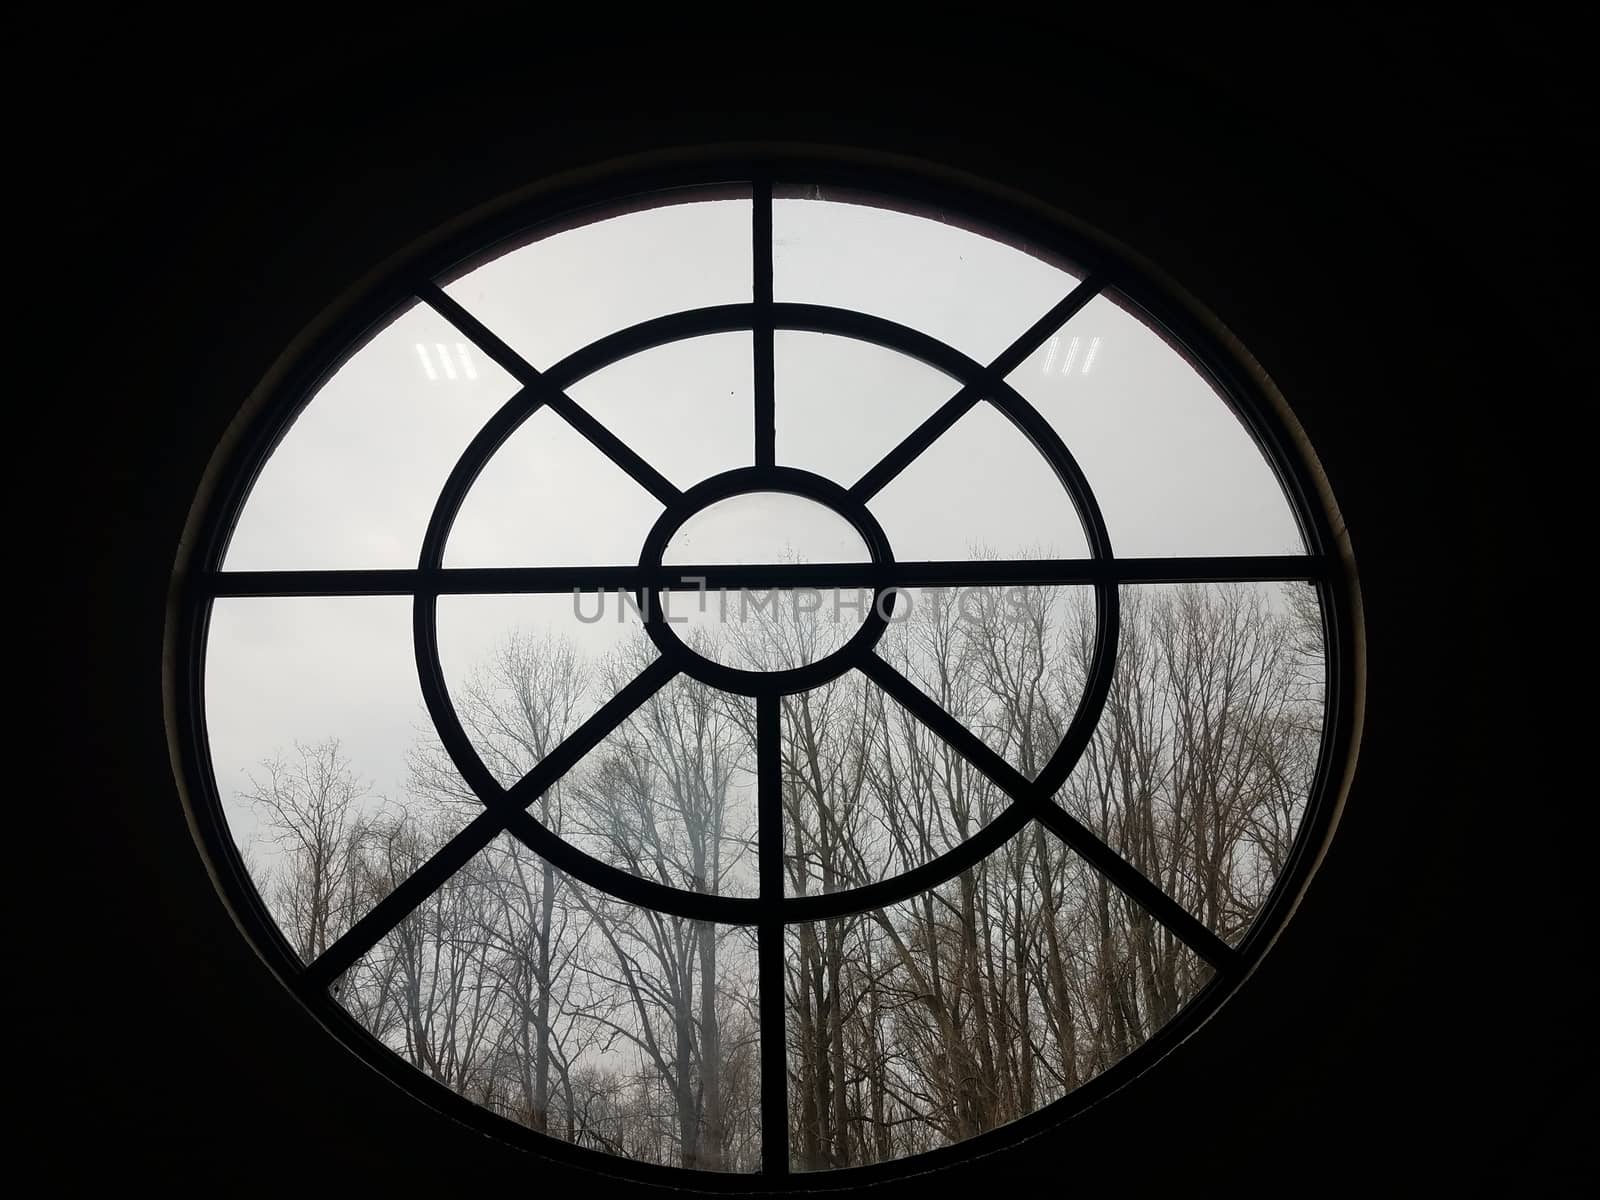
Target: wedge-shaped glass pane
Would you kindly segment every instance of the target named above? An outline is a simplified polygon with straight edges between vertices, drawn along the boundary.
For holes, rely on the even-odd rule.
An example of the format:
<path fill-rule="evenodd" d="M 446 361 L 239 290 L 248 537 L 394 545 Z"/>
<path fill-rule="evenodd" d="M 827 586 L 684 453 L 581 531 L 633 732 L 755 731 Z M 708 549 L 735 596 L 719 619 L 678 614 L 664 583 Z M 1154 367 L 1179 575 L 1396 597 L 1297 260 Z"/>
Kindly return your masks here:
<path fill-rule="evenodd" d="M 569 387 L 568 394 L 619 438 L 642 454 L 676 486 L 683 490 L 711 475 L 754 463 L 753 348 L 749 333 L 725 333 L 670 343 L 621 360 Z"/>
<path fill-rule="evenodd" d="M 1010 803 L 1007 797 L 963 757 L 863 675 L 853 671 L 826 685 L 783 698 L 782 745 L 786 893 L 794 896 L 846 890 L 902 873 L 940 856 L 983 828 Z"/>
<path fill-rule="evenodd" d="M 653 882 L 698 893 L 749 896 L 757 891 L 755 798 L 754 701 L 724 693 L 681 675 L 660 689 L 601 743 L 569 774 L 562 828 L 566 839 L 595 858 Z M 654 647 L 639 643 L 622 651 L 608 664 L 607 683 L 614 692 L 639 673 Z"/>
<path fill-rule="evenodd" d="M 482 425 L 517 390 L 514 381 L 429 307 L 417 304 L 378 332 L 339 367 L 308 402 L 274 450 L 252 488 L 229 544 L 224 566 L 230 570 L 386 568 L 415 566 L 430 513 L 456 460 Z"/>
<path fill-rule="evenodd" d="M 1293 515 L 1272 470 L 1240 421 L 1203 375 L 1159 335 L 1106 295 L 1095 298 L 1007 378 L 1043 414 L 1075 455 L 1099 501 L 1117 554 L 1124 556 L 1191 556 L 1221 554 L 1296 554 L 1305 552 Z"/>
<path fill-rule="evenodd" d="M 542 408 L 531 415 L 491 457 L 468 492 L 450 534 L 445 553 L 446 566 L 628 565 L 637 563 L 644 539 L 661 512 L 660 502 L 553 411 Z"/>
<path fill-rule="evenodd" d="M 432 1080 L 507 1119 L 579 1146 L 657 1164 L 723 1171 L 756 1171 L 760 1162 L 759 1033 L 754 941 L 750 930 L 648 914 L 576 882 L 504 835 L 471 860 L 331 987 L 333 996 L 373 1037 Z M 437 834 L 420 820 L 405 831 L 405 852 L 419 861 L 437 847 Z"/>
<path fill-rule="evenodd" d="M 956 559 L 979 557 L 1028 558 L 1075 558 L 1087 556 L 1087 540 L 1072 501 L 1050 465 L 1000 410 L 982 402 L 970 410 L 878 493 L 868 505 L 885 529 L 897 561 Z"/>
<path fill-rule="evenodd" d="M 945 220 L 877 206 L 871 196 L 807 187 L 773 200 L 774 298 L 780 302 L 801 302 L 855 310 L 888 319 L 932 336 L 987 364 L 1073 289 L 1077 281 L 1072 274 L 1033 255 Z"/>
<path fill-rule="evenodd" d="M 791 925 L 786 932 L 787 1038 L 791 1154 L 794 1170 L 811 1171 L 890 1160 L 958 1142 L 1026 1115 L 1063 1096 L 1132 1052 L 1181 1010 L 1209 981 L 1210 969 L 1046 832 L 1032 825 L 979 865 L 939 887 L 888 908 L 848 918 Z"/>
<path fill-rule="evenodd" d="M 445 285 L 445 291 L 538 369 L 544 369 L 596 339 L 649 319 L 703 306 L 751 302 L 752 294 L 752 213 L 747 189 L 742 197 L 671 202 L 611 216 L 580 214 L 571 224 L 495 256 Z"/>
<path fill-rule="evenodd" d="M 903 589 L 898 599 L 895 621 L 877 645 L 875 652 L 984 743 L 1029 779 L 1041 772 L 1058 747 L 1077 710 L 1086 680 L 1082 665 L 1092 647 L 1095 610 L 1093 591 L 1084 586 L 1020 587 L 997 588 Z"/>
<path fill-rule="evenodd" d="M 258 889 L 288 941 L 307 962 L 313 960 L 400 881 L 368 867 L 367 855 L 394 825 L 432 808 L 435 792 L 458 802 L 440 821 L 449 834 L 464 826 L 478 807 L 455 770 L 441 763 L 424 779 L 416 774 L 414 756 L 427 725 L 412 652 L 411 600 L 399 597 L 223 598 L 214 603 L 206 650 L 206 719 L 212 763 L 228 823 Z"/>
<path fill-rule="evenodd" d="M 647 661 L 655 656 L 631 594 L 612 591 L 526 595 L 463 595 L 438 598 L 438 641 L 448 694 L 471 744 L 502 786 L 511 787 L 610 699 L 613 663 L 619 654 L 637 652 Z M 442 748 L 432 741 L 425 760 L 452 775 Z"/>
<path fill-rule="evenodd" d="M 777 462 L 812 471 L 849 488 L 898 443 L 959 390 L 959 384 L 941 372 L 899 352 L 846 337 L 801 331 L 779 330 L 774 341 Z"/>
<path fill-rule="evenodd" d="M 1192 584 L 1123 587 L 1117 671 L 1096 736 L 1056 800 L 1190 912 L 1231 943 L 1237 943 L 1256 917 L 1290 857 L 1318 765 L 1324 715 L 1324 650 L 1316 591 L 1306 584 Z"/>

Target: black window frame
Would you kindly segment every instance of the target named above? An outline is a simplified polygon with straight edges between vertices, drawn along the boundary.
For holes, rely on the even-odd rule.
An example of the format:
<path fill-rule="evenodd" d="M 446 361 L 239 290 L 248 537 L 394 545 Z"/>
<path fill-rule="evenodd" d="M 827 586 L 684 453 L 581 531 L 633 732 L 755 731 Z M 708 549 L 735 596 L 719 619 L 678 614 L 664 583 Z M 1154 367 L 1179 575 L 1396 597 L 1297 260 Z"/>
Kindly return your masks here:
<path fill-rule="evenodd" d="M 731 158 L 666 169 L 618 168 L 589 183 L 498 204 L 422 241 L 360 288 L 341 318 L 297 353 L 218 461 L 196 542 L 176 582 L 174 722 L 192 827 L 236 922 L 275 975 L 329 1031 L 385 1077 L 444 1114 L 513 1144 L 617 1178 L 722 1191 L 841 1188 L 960 1163 L 1054 1129 L 1148 1069 L 1207 1020 L 1257 965 L 1293 910 L 1330 835 L 1355 761 L 1357 577 L 1314 457 L 1269 386 L 1244 355 L 1165 280 L 1092 232 L 1025 202 L 898 165 L 797 155 Z M 328 992 L 329 984 L 499 832 L 510 832 L 565 872 L 626 901 L 692 918 L 756 926 L 761 1020 L 762 1172 L 736 1175 L 640 1162 L 574 1145 L 499 1116 L 417 1072 L 361 1028 Z M 790 1170 L 782 975 L 784 925 L 873 909 L 928 889 L 970 867 L 1037 820 L 1105 873 L 1214 968 L 1214 976 L 1168 1024 L 1118 1062 L 1057 1101 L 975 1137 L 907 1158 L 819 1172 Z M 229 833 L 207 743 L 204 690 L 206 637 L 212 601 L 225 596 L 412 595 L 415 640 L 423 696 L 446 748 L 486 810 L 312 964 L 303 964 L 267 910 Z M 1319 592 L 1325 653 L 1325 715 L 1317 769 L 1291 855 L 1249 931 L 1232 947 L 1179 907 L 1052 800 L 1092 735 L 1115 668 L 1118 590 L 1122 583 L 1309 581 Z M 761 682 L 692 654 L 664 627 L 660 585 L 704 577 L 707 586 L 874 586 L 892 607 L 893 585 L 1086 583 L 1097 594 L 1096 653 L 1080 707 L 1049 767 L 1029 781 L 870 651 L 882 624 L 870 619 L 842 651 Z M 518 391 L 473 440 L 442 490 L 415 569 L 359 571 L 222 571 L 228 540 L 257 476 L 295 417 L 335 369 L 401 311 L 420 300 L 518 381 Z M 1117 559 L 1088 483 L 1058 436 L 1004 378 L 1090 298 L 1110 291 L 1202 373 L 1235 413 L 1275 473 L 1307 547 L 1304 555 Z M 783 896 L 778 731 L 780 693 L 806 690 L 854 666 L 862 670 L 1011 797 L 1009 808 L 964 844 L 906 873 L 843 893 Z M 758 897 L 718 897 L 664 888 L 591 858 L 542 827 L 524 808 L 677 672 L 757 697 Z M 1072 265 L 1083 281 L 994 361 L 980 364 L 938 341 L 870 314 L 773 301 L 770 202 L 794 185 L 884 197 Z M 530 236 L 691 194 L 751 196 L 754 273 L 751 303 L 667 315 L 602 338 L 541 373 L 444 293 L 438 283 Z M 567 591 L 580 575 L 588 586 L 636 588 L 660 657 L 509 790 L 490 777 L 455 717 L 440 667 L 434 619 L 438 595 L 490 591 Z M 441 558 L 450 523 L 484 461 L 540 405 L 554 410 L 667 506 L 635 568 L 444 569 Z M 994 402 L 1045 456 L 1072 498 L 1089 539 L 1089 559 L 897 565 L 864 502 L 980 400 Z M 594 369 L 668 340 L 727 330 L 751 330 L 756 364 L 756 464 L 731 480 L 678 490 L 568 398 L 563 389 Z M 906 352 L 962 380 L 961 390 L 852 489 L 775 463 L 772 342 L 778 328 L 840 333 Z M 873 559 L 845 580 L 814 564 L 767 569 L 658 566 L 671 532 L 706 502 L 745 490 L 789 491 L 842 511 L 866 540 Z"/>

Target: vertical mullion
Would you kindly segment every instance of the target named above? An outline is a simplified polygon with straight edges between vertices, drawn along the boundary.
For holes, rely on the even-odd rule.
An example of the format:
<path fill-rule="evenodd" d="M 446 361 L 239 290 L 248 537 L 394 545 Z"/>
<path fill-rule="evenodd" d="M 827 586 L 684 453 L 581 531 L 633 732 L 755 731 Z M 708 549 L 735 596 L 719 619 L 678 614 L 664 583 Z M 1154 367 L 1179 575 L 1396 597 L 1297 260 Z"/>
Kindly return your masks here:
<path fill-rule="evenodd" d="M 753 330 L 755 465 L 768 466 L 775 464 L 775 377 L 774 354 L 772 212 L 772 184 L 770 178 L 757 176 L 752 185 Z"/>
<path fill-rule="evenodd" d="M 784 890 L 781 757 L 781 698 L 773 693 L 757 697 L 757 775 L 759 888 L 764 913 L 758 928 L 758 952 L 761 1064 L 762 1173 L 769 1175 L 786 1175 L 789 1171 L 785 988 L 784 924 L 780 916 Z"/>

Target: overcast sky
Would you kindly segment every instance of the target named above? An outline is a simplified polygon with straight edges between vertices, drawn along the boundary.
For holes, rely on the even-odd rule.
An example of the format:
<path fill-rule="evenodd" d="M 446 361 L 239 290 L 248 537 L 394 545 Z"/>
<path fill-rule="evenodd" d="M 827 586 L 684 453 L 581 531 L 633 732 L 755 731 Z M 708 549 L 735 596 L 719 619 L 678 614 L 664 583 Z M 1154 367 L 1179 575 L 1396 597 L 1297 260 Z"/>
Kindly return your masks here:
<path fill-rule="evenodd" d="M 224 565 L 229 569 L 413 567 L 440 485 L 476 430 L 516 390 L 513 381 L 432 310 L 417 305 L 371 339 L 320 389 L 271 458 L 246 505 Z M 1279 487 L 1241 425 L 1200 376 L 1152 332 L 1104 297 L 1095 299 L 1009 377 L 1061 435 L 1094 487 L 1119 556 L 1301 553 L 1300 539 Z M 377 794 L 404 799 L 404 754 L 426 721 L 414 668 L 408 597 L 219 599 L 207 649 L 207 718 L 218 784 L 242 842 L 252 839 L 254 823 L 234 800 L 249 768 L 278 749 L 335 735 Z M 750 203 L 723 199 L 659 207 L 553 235 L 509 253 L 450 284 L 446 290 L 537 367 L 546 367 L 600 335 L 670 311 L 751 299 Z M 953 225 L 860 205 L 781 198 L 774 203 L 774 298 L 855 308 L 912 326 L 988 362 L 1078 282 L 1057 267 Z M 505 443 L 469 493 L 446 550 L 447 566 L 633 564 L 661 506 L 552 413 L 539 411 Z M 899 560 L 965 557 L 981 546 L 1008 556 L 1084 555 L 1086 542 L 1073 508 L 1043 460 L 996 409 L 979 404 L 871 502 Z M 679 342 L 618 362 L 574 386 L 569 394 L 680 488 L 753 460 L 752 337 L 731 332 Z M 957 390 L 956 382 L 895 352 L 829 335 L 779 331 L 776 347 L 777 459 L 850 484 Z M 808 502 L 767 497 L 723 504 L 680 531 L 668 559 L 859 558 L 865 553 L 847 525 Z M 440 646 L 449 680 L 458 682 L 511 628 L 566 633 L 587 653 L 600 654 L 633 629 L 610 599 L 606 621 L 579 622 L 570 596 L 446 597 L 440 601 Z"/>

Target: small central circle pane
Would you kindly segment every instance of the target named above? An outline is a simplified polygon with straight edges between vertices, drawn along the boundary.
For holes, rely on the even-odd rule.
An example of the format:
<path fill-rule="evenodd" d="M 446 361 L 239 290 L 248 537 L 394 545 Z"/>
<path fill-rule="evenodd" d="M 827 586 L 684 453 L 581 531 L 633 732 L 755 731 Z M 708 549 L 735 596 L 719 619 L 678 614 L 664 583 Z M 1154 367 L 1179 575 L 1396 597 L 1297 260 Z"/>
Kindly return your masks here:
<path fill-rule="evenodd" d="M 835 510 L 808 498 L 779 492 L 748 492 L 716 501 L 689 518 L 670 539 L 662 557 L 667 566 L 844 562 L 870 562 L 868 547 L 852 525 Z"/>
<path fill-rule="evenodd" d="M 787 670 L 815 663 L 840 649 L 859 628 L 873 600 L 870 588 L 742 588 L 663 592 L 663 612 L 679 637 L 701 656 L 729 667 L 765 672 Z M 703 565 L 871 562 L 870 550 L 854 527 L 836 511 L 814 500 L 785 493 L 760 491 L 740 494 L 712 503 L 689 518 L 670 539 L 662 557 L 664 565 L 677 567 Z"/>

